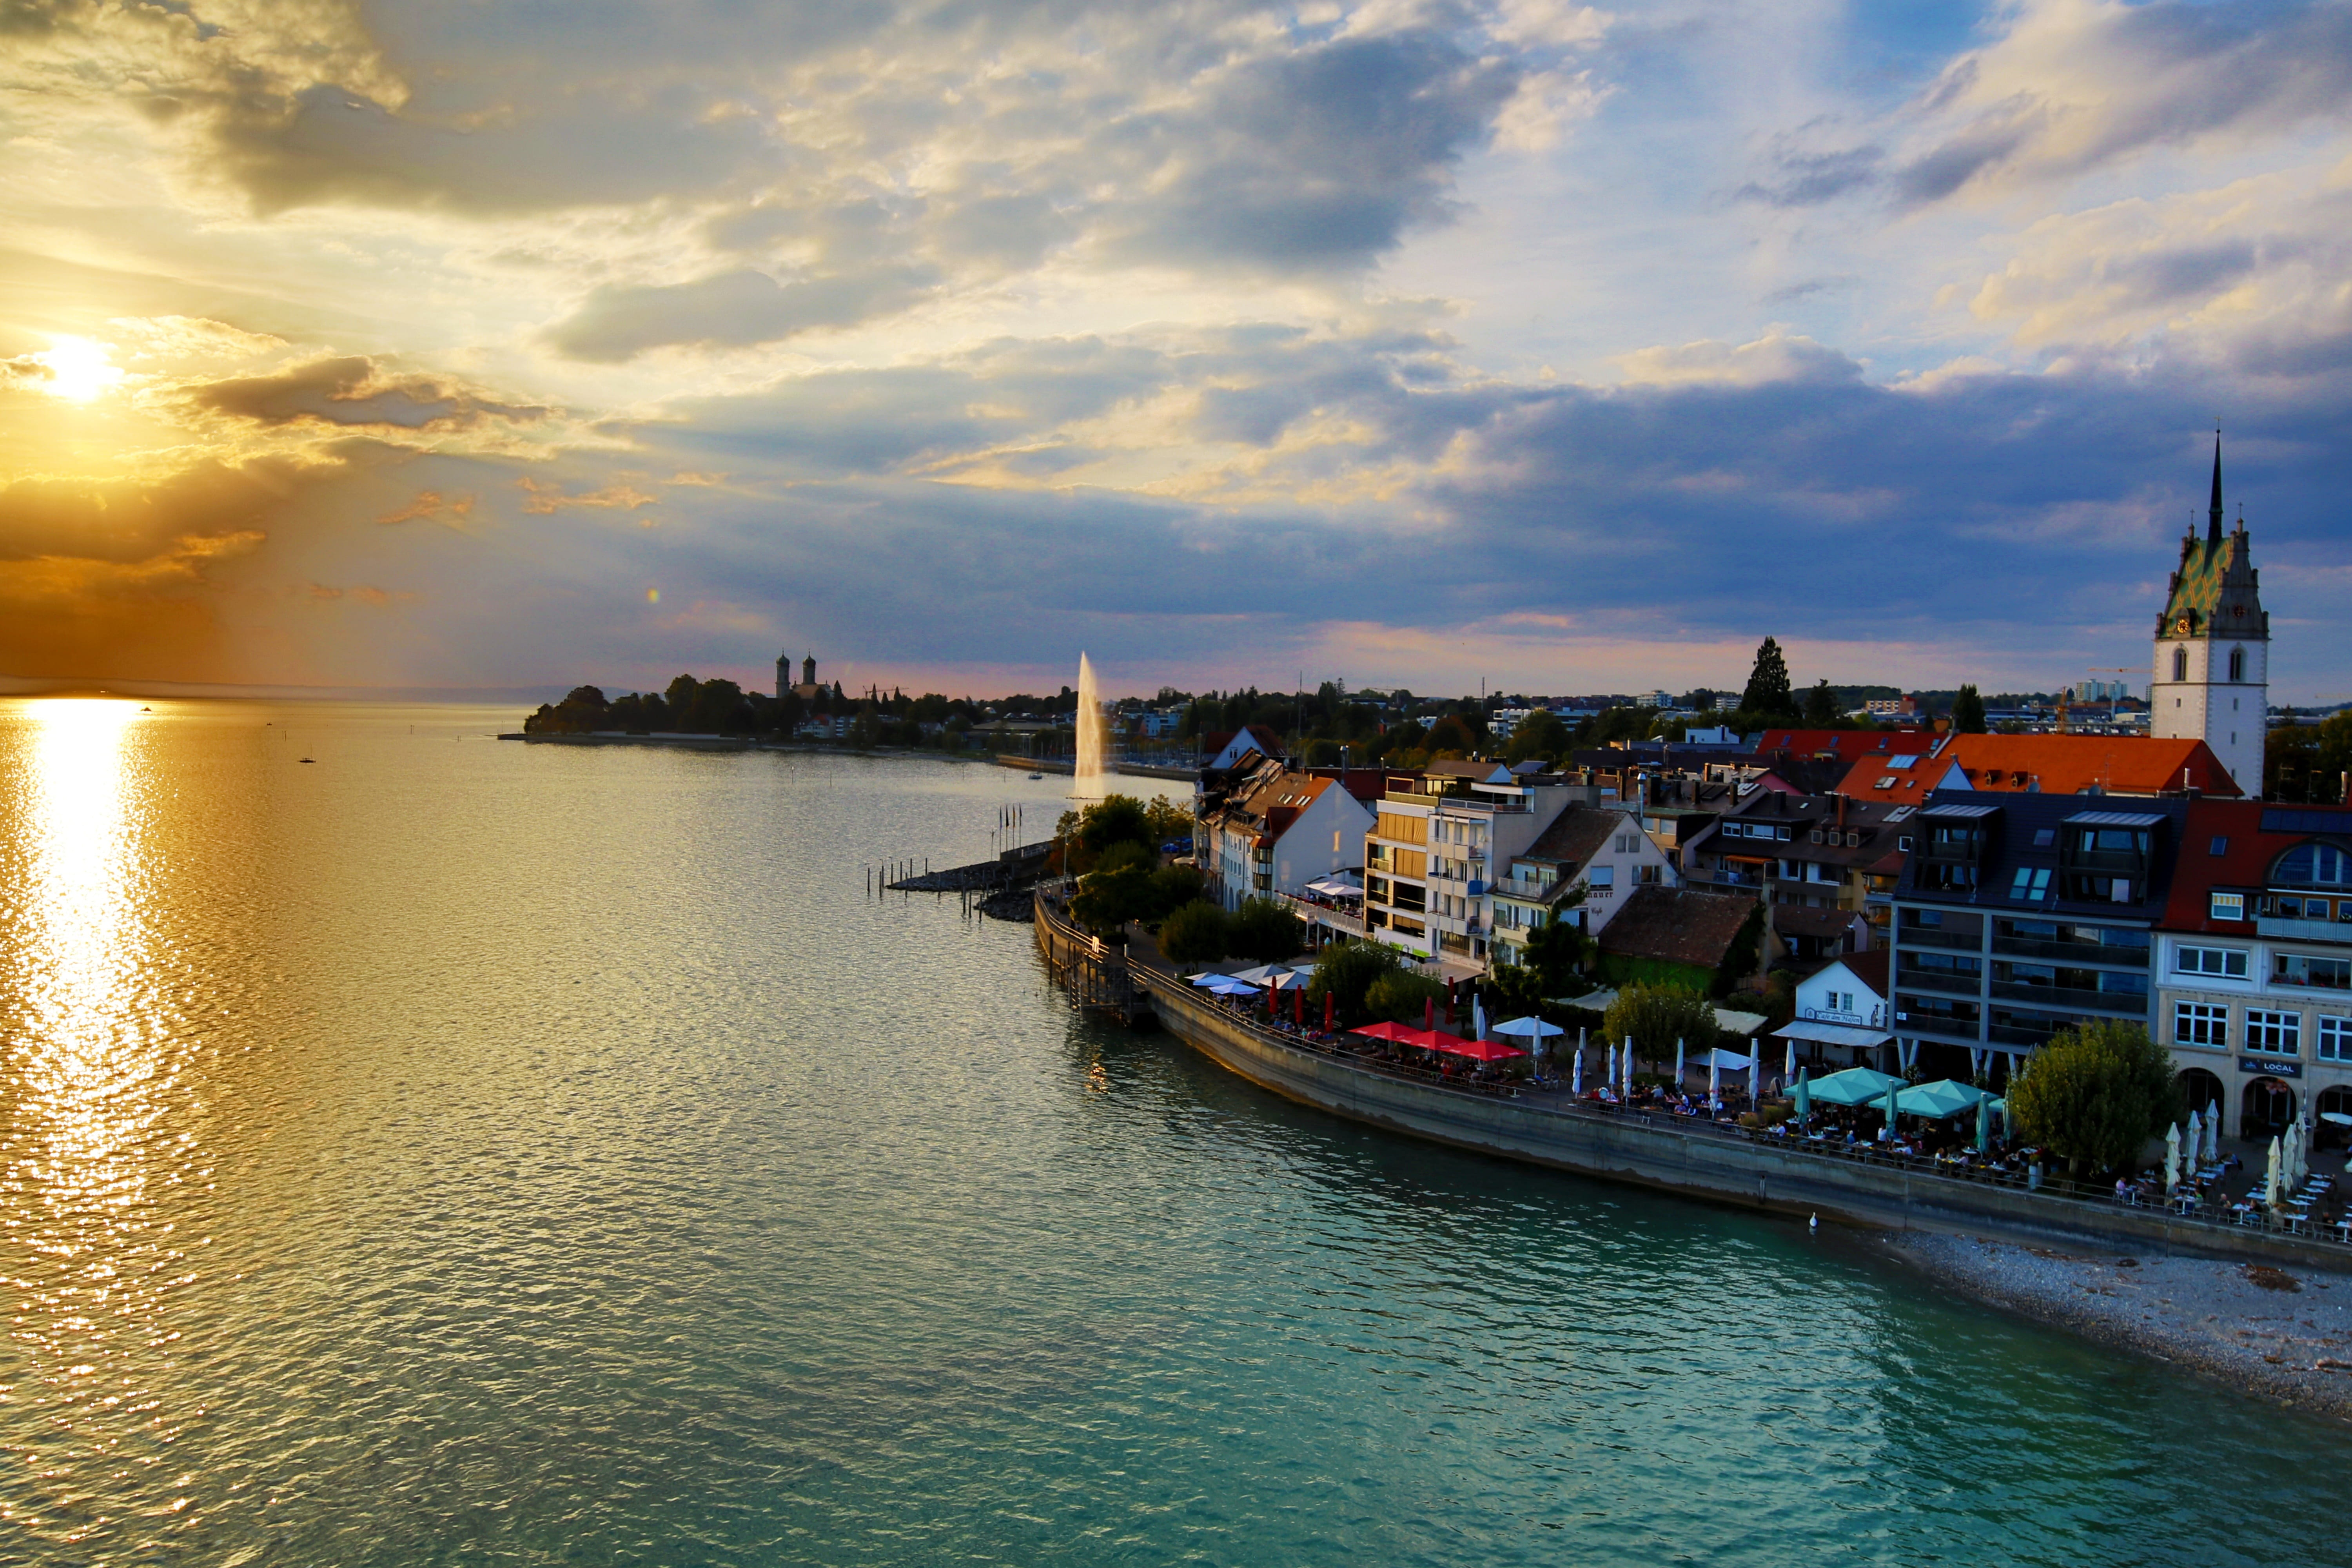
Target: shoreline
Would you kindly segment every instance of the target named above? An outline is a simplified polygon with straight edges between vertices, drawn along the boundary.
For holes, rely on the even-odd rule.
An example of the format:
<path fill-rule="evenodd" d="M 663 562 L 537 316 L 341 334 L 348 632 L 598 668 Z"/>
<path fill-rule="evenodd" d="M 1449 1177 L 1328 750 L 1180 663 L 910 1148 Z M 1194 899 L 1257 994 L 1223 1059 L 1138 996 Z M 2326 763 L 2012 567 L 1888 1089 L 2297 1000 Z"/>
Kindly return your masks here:
<path fill-rule="evenodd" d="M 2189 1257 L 2144 1257 L 2124 1250 L 2025 1243 L 1953 1232 L 1910 1230 L 1880 1233 L 1880 1254 L 1993 1306 L 2039 1322 L 2069 1330 L 2096 1343 L 2181 1366 L 2248 1394 L 2317 1414 L 2352 1421 L 2352 1276 L 2304 1267 L 2284 1268 Z"/>

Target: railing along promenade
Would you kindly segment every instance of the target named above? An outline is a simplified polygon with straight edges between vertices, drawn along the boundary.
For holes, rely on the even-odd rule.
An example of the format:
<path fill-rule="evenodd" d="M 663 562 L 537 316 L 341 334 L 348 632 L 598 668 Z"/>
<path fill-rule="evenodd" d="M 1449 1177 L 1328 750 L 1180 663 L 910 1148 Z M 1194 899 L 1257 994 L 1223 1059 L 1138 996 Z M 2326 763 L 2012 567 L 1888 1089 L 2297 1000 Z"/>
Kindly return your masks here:
<path fill-rule="evenodd" d="M 2168 1242 L 2302 1260 L 2335 1269 L 2352 1268 L 2352 1245 L 2290 1226 L 2280 1215 L 2257 1209 L 2250 1217 L 2120 1198 L 2109 1188 L 1928 1155 L 1898 1154 L 1874 1143 L 1844 1143 L 1830 1137 L 1746 1128 L 1657 1106 L 1571 1098 L 1557 1082 L 1476 1078 L 1421 1068 L 1343 1045 L 1338 1037 L 1267 1020 L 1261 1015 L 1200 994 L 1151 956 L 1131 950 L 1124 957 L 1126 984 L 1155 1000 L 1155 1012 L 1213 1018 L 1221 1029 L 1245 1036 L 1262 1049 L 1316 1060 L 1362 1078 L 1412 1085 L 1415 1091 L 1504 1108 L 1513 1114 L 1671 1139 L 1694 1168 L 1727 1163 L 1706 1152 L 1747 1147 L 1802 1168 L 1874 1173 L 1865 1182 L 1889 1189 L 1879 1196 L 1995 1226 L 2021 1223 L 2114 1243 Z M 1066 921 L 1049 898 L 1038 900 L 1041 938 L 1051 931 L 1066 943 L 1087 947 L 1093 940 Z M 1837 1207 L 1836 1197 L 1823 1196 L 1822 1208 Z"/>

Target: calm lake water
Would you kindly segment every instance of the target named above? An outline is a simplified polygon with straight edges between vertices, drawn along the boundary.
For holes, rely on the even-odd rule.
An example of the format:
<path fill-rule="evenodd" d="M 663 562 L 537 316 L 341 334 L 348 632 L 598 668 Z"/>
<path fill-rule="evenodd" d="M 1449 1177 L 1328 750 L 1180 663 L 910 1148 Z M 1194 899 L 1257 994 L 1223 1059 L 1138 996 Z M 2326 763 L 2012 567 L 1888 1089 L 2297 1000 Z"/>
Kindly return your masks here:
<path fill-rule="evenodd" d="M 1401 1142 L 1270 1099 L 1159 1036 L 1076 1019 L 1041 978 L 1024 927 L 963 920 L 954 900 L 864 897 L 863 867 L 896 854 L 948 865 L 986 855 L 1000 805 L 1049 827 L 1062 785 L 975 764 L 501 745 L 514 713 L 461 709 L 0 701 L 0 1258 L 11 1318 L 0 1364 L 0 1561 L 356 1563 L 2341 1563 L 2347 1432 L 1947 1300 L 1835 1235 Z"/>

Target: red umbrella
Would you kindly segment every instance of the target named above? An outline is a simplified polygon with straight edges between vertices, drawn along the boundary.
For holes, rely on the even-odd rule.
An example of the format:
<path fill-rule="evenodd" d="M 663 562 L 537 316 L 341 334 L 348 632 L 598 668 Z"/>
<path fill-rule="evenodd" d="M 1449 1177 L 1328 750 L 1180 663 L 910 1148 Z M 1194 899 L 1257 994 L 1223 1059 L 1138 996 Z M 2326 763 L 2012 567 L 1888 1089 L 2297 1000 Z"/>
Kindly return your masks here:
<path fill-rule="evenodd" d="M 1407 1026 L 1385 1021 L 1360 1026 L 1352 1031 L 1360 1035 L 1393 1043 L 1417 1043 L 1418 1032 Z"/>
<path fill-rule="evenodd" d="M 1331 1031 L 1334 1022 L 1334 1011 L 1335 993 L 1327 990 L 1324 1016 L 1324 1030 L 1328 1033 Z"/>

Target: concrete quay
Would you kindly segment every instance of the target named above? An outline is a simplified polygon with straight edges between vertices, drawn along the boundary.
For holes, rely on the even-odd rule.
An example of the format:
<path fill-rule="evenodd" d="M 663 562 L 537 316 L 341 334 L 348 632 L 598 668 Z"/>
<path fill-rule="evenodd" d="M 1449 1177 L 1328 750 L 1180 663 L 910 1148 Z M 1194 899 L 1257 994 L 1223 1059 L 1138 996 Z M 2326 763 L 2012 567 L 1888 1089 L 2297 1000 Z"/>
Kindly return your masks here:
<path fill-rule="evenodd" d="M 1141 952 L 1108 946 L 1074 927 L 1042 893 L 1036 902 L 1035 940 L 1055 973 L 1081 1003 L 1135 1020 L 1147 1012 L 1184 1043 L 1264 1089 L 1333 1114 L 1429 1142 L 1713 1202 L 1875 1227 L 2000 1236 L 2026 1242 L 2100 1246 L 2161 1256 L 2186 1255 L 2352 1272 L 2352 1249 L 2326 1240 L 2179 1217 L 2169 1213 L 1962 1178 L 1685 1122 L 1667 1114 L 1601 1108 L 1556 1093 L 1454 1086 L 1410 1079 L 1257 1022 L 1200 992 Z"/>

